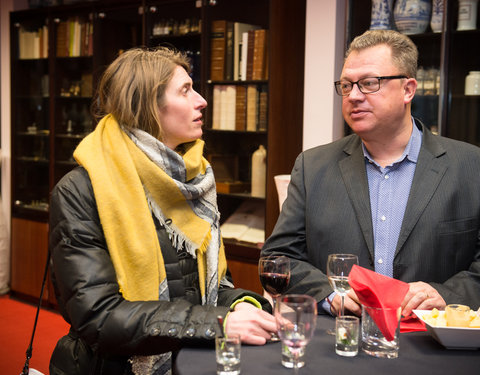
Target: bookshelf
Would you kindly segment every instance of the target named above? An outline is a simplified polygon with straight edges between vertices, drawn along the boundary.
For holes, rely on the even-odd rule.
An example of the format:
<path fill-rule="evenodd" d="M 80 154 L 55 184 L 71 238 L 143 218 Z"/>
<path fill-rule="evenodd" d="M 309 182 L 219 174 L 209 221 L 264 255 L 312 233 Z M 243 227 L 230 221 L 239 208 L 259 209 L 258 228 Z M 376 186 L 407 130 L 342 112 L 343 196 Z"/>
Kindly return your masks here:
<path fill-rule="evenodd" d="M 11 34 L 12 172 L 12 241 L 11 290 L 18 296 L 33 299 L 38 298 L 48 249 L 48 207 L 50 191 L 60 178 L 76 165 L 72 157 L 74 148 L 95 125 L 89 111 L 97 79 L 107 64 L 113 60 L 120 50 L 142 44 L 141 16 L 138 10 L 140 2 L 114 4 L 89 3 L 24 10 L 11 13 Z M 55 305 L 54 294 L 50 282 L 44 295 L 45 303 Z M 107 29 L 116 30 L 107 34 Z"/>
<path fill-rule="evenodd" d="M 122 50 L 137 46 L 172 46 L 185 52 L 191 57 L 194 88 L 206 98 L 209 104 L 204 114 L 205 120 L 204 138 L 206 142 L 205 155 L 211 161 L 217 176 L 230 173 L 236 187 L 218 183 L 218 200 L 222 223 L 244 202 L 259 203 L 266 237 L 270 234 L 278 216 L 278 200 L 273 175 L 289 173 L 302 146 L 305 18 L 305 0 L 154 0 L 122 1 L 101 0 L 11 12 L 12 122 L 12 291 L 19 296 L 35 298 L 39 291 L 38 270 L 43 270 L 48 232 L 48 200 L 50 191 L 62 176 L 74 167 L 72 152 L 81 139 L 95 126 L 88 111 L 96 84 L 103 70 Z M 237 67 L 231 65 L 231 75 L 211 79 L 211 45 L 214 22 L 223 20 L 238 28 L 240 24 L 256 25 L 256 30 L 264 30 L 264 56 L 258 61 L 255 76 L 239 79 L 240 61 L 237 53 Z M 226 240 L 226 249 L 230 269 L 237 286 L 261 291 L 257 270 L 260 245 Z M 238 118 L 238 128 L 230 130 L 214 126 L 213 108 L 219 104 L 214 98 L 215 88 L 235 90 L 235 113 L 243 113 L 244 119 Z M 267 149 L 265 197 L 252 196 L 250 192 L 251 156 L 261 144 Z M 46 49 L 49 55 L 20 56 L 19 48 L 38 43 L 40 53 Z M 38 248 L 36 243 L 25 241 L 21 233 L 31 233 L 45 244 Z M 248 93 L 256 105 L 248 129 Z M 20 281 L 26 273 L 35 279 L 28 285 Z M 45 297 L 47 303 L 55 304 L 52 290 Z M 67 43 L 62 30 L 72 30 Z M 20 30 L 32 33 L 22 35 L 20 43 Z M 45 45 L 45 27 L 48 33 Z"/>

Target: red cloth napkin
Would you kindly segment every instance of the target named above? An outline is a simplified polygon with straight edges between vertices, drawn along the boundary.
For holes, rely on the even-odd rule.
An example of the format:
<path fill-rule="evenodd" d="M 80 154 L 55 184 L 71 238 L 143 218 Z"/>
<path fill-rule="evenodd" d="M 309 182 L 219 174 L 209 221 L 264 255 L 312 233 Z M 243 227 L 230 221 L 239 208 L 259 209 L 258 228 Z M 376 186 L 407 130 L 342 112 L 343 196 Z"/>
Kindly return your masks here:
<path fill-rule="evenodd" d="M 426 324 L 417 317 L 412 315 L 407 317 L 402 317 L 400 324 L 400 332 L 403 333 L 410 332 L 423 331 L 427 331 Z"/>
<path fill-rule="evenodd" d="M 398 309 L 409 289 L 409 285 L 403 281 L 397 280 L 356 265 L 354 265 L 349 274 L 349 283 L 357 295 L 361 304 L 367 307 L 372 307 L 385 309 L 389 310 L 367 310 L 386 339 L 390 341 L 394 339 L 396 329 L 398 325 L 399 313 Z"/>

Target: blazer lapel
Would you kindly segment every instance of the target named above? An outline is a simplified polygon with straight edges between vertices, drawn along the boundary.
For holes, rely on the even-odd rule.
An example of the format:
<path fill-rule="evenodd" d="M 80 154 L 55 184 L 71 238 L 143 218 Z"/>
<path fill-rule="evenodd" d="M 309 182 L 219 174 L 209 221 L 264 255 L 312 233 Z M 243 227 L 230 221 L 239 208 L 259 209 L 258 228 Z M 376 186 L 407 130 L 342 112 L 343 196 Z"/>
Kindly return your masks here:
<path fill-rule="evenodd" d="M 431 134 L 429 130 L 423 127 L 423 144 L 419 156 L 404 217 L 396 249 L 396 255 L 401 250 L 406 241 L 439 185 L 447 169 L 447 165 L 444 158 L 439 157 L 446 152 L 435 140 L 435 136 Z"/>
<path fill-rule="evenodd" d="M 374 250 L 373 231 L 371 219 L 371 210 L 367 178 L 366 173 L 364 157 L 360 140 L 357 136 L 354 136 L 344 149 L 344 152 L 349 156 L 339 161 L 339 166 L 345 185 L 348 194 L 354 208 L 357 220 L 360 226 L 366 243 L 372 259 L 374 258 Z"/>

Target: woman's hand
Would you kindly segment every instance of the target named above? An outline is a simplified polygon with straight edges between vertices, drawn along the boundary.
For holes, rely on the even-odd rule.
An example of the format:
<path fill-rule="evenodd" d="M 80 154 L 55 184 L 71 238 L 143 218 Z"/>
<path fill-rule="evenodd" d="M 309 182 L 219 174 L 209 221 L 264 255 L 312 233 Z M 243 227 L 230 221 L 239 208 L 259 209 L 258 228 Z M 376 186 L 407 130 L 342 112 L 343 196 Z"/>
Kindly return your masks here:
<path fill-rule="evenodd" d="M 234 311 L 228 314 L 225 329 L 227 335 L 236 334 L 240 336 L 242 343 L 254 345 L 264 345 L 271 336 L 272 332 L 276 332 L 276 324 L 274 316 L 256 307 L 252 304 L 245 302 L 241 302 L 236 305 Z"/>

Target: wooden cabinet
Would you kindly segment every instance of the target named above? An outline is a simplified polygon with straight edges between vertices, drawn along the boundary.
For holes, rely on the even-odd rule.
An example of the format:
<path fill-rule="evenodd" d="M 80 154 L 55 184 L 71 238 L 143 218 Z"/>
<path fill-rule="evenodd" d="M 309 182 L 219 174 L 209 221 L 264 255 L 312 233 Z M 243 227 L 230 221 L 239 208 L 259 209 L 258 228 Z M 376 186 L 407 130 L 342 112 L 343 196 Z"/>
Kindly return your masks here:
<path fill-rule="evenodd" d="M 433 33 L 430 27 L 422 34 L 408 35 L 417 46 L 419 51 L 419 66 L 426 73 L 438 74 L 438 78 L 427 77 L 422 80 L 429 83 L 422 92 L 421 87 L 422 78 L 421 73 L 417 75 L 420 87 L 412 103 L 412 109 L 413 115 L 421 119 L 428 127 L 442 135 L 474 144 L 480 147 L 480 118 L 478 109 L 480 105 L 480 96 L 465 96 L 465 79 L 469 71 L 480 71 L 480 52 L 475 48 L 471 47 L 480 44 L 480 26 L 477 20 L 477 29 L 457 31 L 459 7 L 459 2 L 455 0 L 445 0 L 443 33 Z M 368 29 L 370 25 L 371 0 L 350 0 L 348 4 L 347 35 L 347 46 L 355 36 L 359 35 Z M 476 15 L 479 21 L 480 13 Z M 430 89 L 433 83 L 434 90 Z"/>
<path fill-rule="evenodd" d="M 35 252 L 35 243 L 47 241 L 47 230 L 30 232 L 38 239 L 31 239 L 30 247 L 24 246 L 23 226 L 42 227 L 47 226 L 49 193 L 62 176 L 75 166 L 72 154 L 77 144 L 96 126 L 88 110 L 99 78 L 106 66 L 123 50 L 136 46 L 172 46 L 185 52 L 191 59 L 194 88 L 206 98 L 209 104 L 205 112 L 204 138 L 206 142 L 205 154 L 206 158 L 234 159 L 238 179 L 246 183 L 250 182 L 252 153 L 262 144 L 267 150 L 265 198 L 253 197 L 249 191 L 217 194 L 222 223 L 244 202 L 253 201 L 261 205 L 266 237 L 270 234 L 278 216 L 278 201 L 273 176 L 289 173 L 302 146 L 305 20 L 306 0 L 222 0 L 210 1 L 188 0 L 155 0 L 123 1 L 105 1 L 83 2 L 67 5 L 13 12 L 11 18 L 12 114 L 12 216 L 16 224 L 12 227 L 13 273 L 18 280 L 18 270 L 28 268 L 43 271 L 43 262 L 24 263 L 19 255 Z M 210 76 L 212 25 L 219 20 L 257 25 L 268 32 L 267 62 L 268 77 L 241 82 L 228 79 L 212 81 Z M 265 121 L 261 130 L 224 131 L 212 129 L 214 85 L 254 86 L 266 94 Z M 261 290 L 257 273 L 257 263 L 261 245 L 226 241 L 227 256 L 232 262 L 232 273 L 236 276 L 238 286 Z M 13 291 L 36 296 L 36 289 L 24 290 L 17 281 L 12 286 Z M 44 45 L 41 54 L 25 55 L 24 50 L 38 49 L 37 43 Z"/>
<path fill-rule="evenodd" d="M 11 290 L 23 297 L 39 298 L 48 251 L 48 223 L 12 217 L 12 257 Z M 51 294 L 47 287 L 44 292 L 43 300 L 53 302 L 55 298 Z"/>

